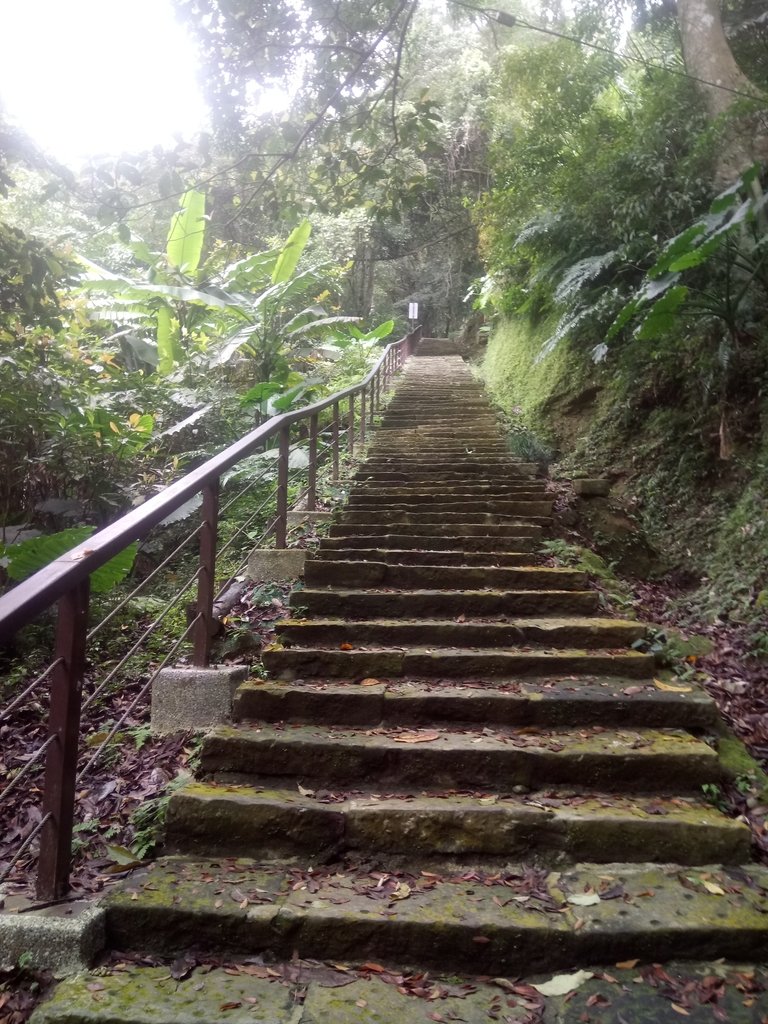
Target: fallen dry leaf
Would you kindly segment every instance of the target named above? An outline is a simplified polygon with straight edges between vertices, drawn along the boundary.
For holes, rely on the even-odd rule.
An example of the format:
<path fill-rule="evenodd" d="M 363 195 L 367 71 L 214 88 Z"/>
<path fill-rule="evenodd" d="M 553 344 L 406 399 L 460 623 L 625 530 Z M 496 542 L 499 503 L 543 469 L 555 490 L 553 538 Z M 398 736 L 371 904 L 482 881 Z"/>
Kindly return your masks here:
<path fill-rule="evenodd" d="M 343 651 L 349 651 L 353 650 L 353 645 L 345 642 L 339 645 L 339 649 Z"/>
<path fill-rule="evenodd" d="M 532 987 L 543 996 L 557 996 L 564 995 L 578 988 L 595 975 L 591 972 L 581 970 L 571 974 L 554 975 L 549 981 L 538 984 L 533 984 Z"/>
<path fill-rule="evenodd" d="M 571 895 L 567 897 L 567 902 L 574 905 L 582 907 L 596 905 L 601 902 L 600 896 L 595 892 L 590 892 L 588 893 L 579 893 Z"/>
<path fill-rule="evenodd" d="M 692 692 L 693 687 L 685 685 L 679 686 L 666 683 L 661 680 L 654 678 L 654 685 L 660 690 L 666 692 Z"/>
<path fill-rule="evenodd" d="M 395 742 L 411 744 L 427 742 L 431 742 L 440 738 L 439 732 L 411 731 L 413 732 L 405 732 L 395 737 Z"/>
<path fill-rule="evenodd" d="M 379 680 L 371 677 L 372 678 L 366 678 L 360 681 L 360 686 L 372 686 L 381 684 Z"/>

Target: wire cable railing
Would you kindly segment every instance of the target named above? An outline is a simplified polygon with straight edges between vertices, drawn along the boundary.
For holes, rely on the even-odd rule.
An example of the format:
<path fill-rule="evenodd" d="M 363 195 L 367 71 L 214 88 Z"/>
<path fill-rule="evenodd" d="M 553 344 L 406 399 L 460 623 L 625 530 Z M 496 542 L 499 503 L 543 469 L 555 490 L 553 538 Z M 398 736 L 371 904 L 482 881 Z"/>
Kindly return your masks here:
<path fill-rule="evenodd" d="M 247 569 L 252 549 L 272 540 L 278 549 L 288 545 L 290 507 L 311 513 L 318 505 L 318 467 L 330 463 L 330 482 L 338 484 L 342 449 L 349 460 L 364 442 L 393 378 L 412 352 L 421 332 L 417 330 L 386 347 L 366 377 L 357 384 L 301 409 L 275 416 L 0 597 L 0 645 L 56 605 L 53 657 L 50 664 L 0 710 L 0 725 L 25 712 L 29 699 L 46 719 L 38 726 L 43 738 L 0 794 L 0 803 L 23 792 L 20 784 L 43 772 L 40 819 L 21 827 L 22 841 L 0 865 L 0 881 L 7 879 L 24 857 L 32 856 L 39 840 L 36 893 L 41 903 L 61 899 L 68 890 L 78 783 L 91 772 L 150 691 L 159 673 L 191 645 L 191 664 L 202 667 L 210 665 L 215 622 L 214 605 Z M 200 519 L 145 576 L 101 616 L 96 625 L 89 625 L 91 574 L 130 545 L 147 537 L 192 501 Z M 108 722 L 95 750 L 89 752 L 82 731 L 82 714 L 123 685 L 134 658 L 157 636 L 164 652 L 114 721 Z M 100 654 L 93 641 L 103 646 L 149 587 L 163 585 L 162 610 L 147 623 L 142 612 L 131 624 L 127 648 L 103 675 L 92 669 Z M 196 585 L 196 598 L 185 627 L 172 641 L 166 632 L 177 622 L 169 617 Z M 236 468 L 247 458 L 265 455 L 269 464 L 250 473 L 242 485 Z M 235 522 L 238 503 L 248 501 L 243 520 Z M 175 586 L 179 572 L 184 582 Z"/>

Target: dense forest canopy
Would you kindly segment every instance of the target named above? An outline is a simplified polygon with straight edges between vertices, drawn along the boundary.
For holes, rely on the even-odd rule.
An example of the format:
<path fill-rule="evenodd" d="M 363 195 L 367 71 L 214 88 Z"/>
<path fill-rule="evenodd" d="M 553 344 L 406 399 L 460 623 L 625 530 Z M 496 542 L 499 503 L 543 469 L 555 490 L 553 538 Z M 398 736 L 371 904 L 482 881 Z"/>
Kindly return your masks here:
<path fill-rule="evenodd" d="M 598 468 L 625 461 L 638 436 L 654 437 L 652 472 L 629 471 L 629 484 L 652 531 L 662 501 L 724 483 L 717 514 L 703 531 L 710 556 L 724 542 L 717 528 L 735 514 L 745 566 L 768 538 L 761 488 L 765 472 L 768 293 L 763 170 L 767 153 L 768 17 L 760 4 L 712 0 L 545 3 L 506 0 L 491 10 L 470 2 L 315 0 L 175 0 L 175 14 L 197 47 L 200 84 L 209 106 L 209 130 L 143 153 L 114 153 L 73 169 L 43 151 L 6 110 L 0 122 L 0 514 L 5 522 L 60 527 L 75 521 L 104 522 L 264 415 L 356 379 L 389 329 L 403 329 L 409 301 L 418 301 L 427 330 L 473 338 L 482 319 L 493 332 L 484 370 L 498 399 L 565 452 L 575 449 Z M 755 569 L 734 606 L 754 608 L 768 581 Z M 194 437 L 173 430 L 195 416 Z M 588 424 L 567 411 L 589 407 Z"/>

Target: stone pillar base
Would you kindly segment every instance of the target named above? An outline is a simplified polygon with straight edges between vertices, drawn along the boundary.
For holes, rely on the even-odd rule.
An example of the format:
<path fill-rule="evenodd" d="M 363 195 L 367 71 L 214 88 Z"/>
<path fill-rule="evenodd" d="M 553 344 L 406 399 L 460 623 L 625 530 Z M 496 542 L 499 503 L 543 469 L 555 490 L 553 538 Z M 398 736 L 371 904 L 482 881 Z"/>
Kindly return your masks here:
<path fill-rule="evenodd" d="M 256 548 L 251 552 L 247 569 L 247 578 L 256 581 L 282 582 L 293 580 L 303 574 L 305 560 L 307 553 L 305 549 L 297 548 L 276 549 L 272 548 Z"/>
<path fill-rule="evenodd" d="M 159 673 L 152 686 L 151 707 L 151 730 L 153 734 L 163 735 L 190 730 L 201 731 L 230 720 L 234 694 L 237 687 L 248 675 L 248 667 L 241 666 L 233 667 L 219 666 L 207 668 L 166 668 Z"/>

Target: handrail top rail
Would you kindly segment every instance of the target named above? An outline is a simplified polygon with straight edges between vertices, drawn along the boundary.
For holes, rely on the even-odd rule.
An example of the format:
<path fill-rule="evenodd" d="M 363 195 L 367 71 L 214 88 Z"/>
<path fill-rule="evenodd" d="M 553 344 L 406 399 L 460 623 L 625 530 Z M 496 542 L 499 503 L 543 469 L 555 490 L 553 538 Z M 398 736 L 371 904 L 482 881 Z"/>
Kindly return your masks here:
<path fill-rule="evenodd" d="M 222 474 L 255 451 L 260 444 L 285 428 L 365 390 L 377 374 L 391 350 L 403 345 L 415 332 L 411 332 L 402 338 L 388 344 L 370 371 L 360 382 L 309 405 L 273 417 L 159 492 L 21 582 L 8 593 L 0 598 L 0 644 L 9 640 L 17 630 L 31 621 L 66 593 L 134 541 L 139 539 L 206 486 L 219 479 Z"/>

